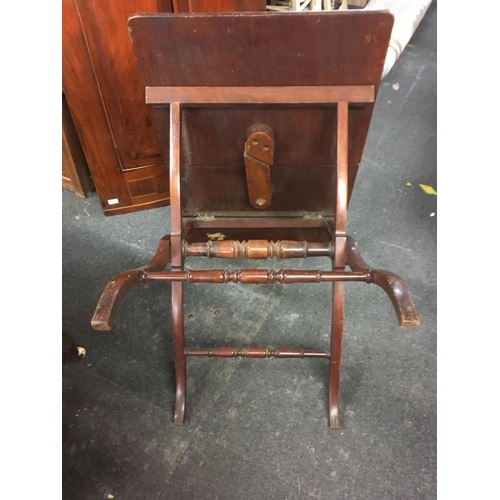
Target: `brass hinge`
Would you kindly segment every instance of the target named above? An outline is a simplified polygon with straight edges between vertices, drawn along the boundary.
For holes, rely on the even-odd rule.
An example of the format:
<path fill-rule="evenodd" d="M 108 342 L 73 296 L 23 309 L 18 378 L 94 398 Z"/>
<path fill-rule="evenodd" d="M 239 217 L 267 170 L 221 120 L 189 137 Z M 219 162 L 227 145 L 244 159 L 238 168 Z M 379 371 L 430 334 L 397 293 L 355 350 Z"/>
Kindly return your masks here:
<path fill-rule="evenodd" d="M 196 220 L 213 220 L 215 219 L 215 215 L 214 214 L 206 213 L 200 213 L 196 215 Z"/>
<path fill-rule="evenodd" d="M 305 219 L 316 219 L 323 218 L 323 216 L 321 214 L 317 213 L 311 213 L 305 212 L 302 217 Z"/>

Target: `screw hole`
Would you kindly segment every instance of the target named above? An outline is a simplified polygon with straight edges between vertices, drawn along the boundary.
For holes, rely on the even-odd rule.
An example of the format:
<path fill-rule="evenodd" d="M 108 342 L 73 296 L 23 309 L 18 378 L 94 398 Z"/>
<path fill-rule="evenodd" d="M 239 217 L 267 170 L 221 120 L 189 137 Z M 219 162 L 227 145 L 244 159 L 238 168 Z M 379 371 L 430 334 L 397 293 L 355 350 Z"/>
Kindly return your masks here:
<path fill-rule="evenodd" d="M 216 315 L 220 314 L 221 311 L 219 309 L 215 309 L 217 310 L 214 310 L 214 315 Z"/>
<path fill-rule="evenodd" d="M 188 317 L 189 320 L 193 319 L 194 315 L 193 317 L 193 314 L 189 314 Z"/>
<path fill-rule="evenodd" d="M 258 140 L 254 139 L 253 138 L 252 143 L 253 145 L 257 145 L 258 144 Z"/>
<path fill-rule="evenodd" d="M 269 148 L 266 144 L 263 148 L 264 151 L 268 151 L 269 149 Z"/>

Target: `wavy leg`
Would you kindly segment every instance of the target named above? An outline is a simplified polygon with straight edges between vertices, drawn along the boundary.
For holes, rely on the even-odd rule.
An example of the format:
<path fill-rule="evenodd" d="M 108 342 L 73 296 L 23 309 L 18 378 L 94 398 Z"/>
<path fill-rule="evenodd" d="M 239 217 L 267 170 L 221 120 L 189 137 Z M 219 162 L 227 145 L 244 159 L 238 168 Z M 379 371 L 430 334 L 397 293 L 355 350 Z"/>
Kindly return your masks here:
<path fill-rule="evenodd" d="M 91 321 L 92 327 L 96 330 L 109 331 L 112 326 L 113 320 L 119 304 L 125 295 L 133 288 L 143 283 L 143 273 L 149 271 L 162 271 L 170 261 L 170 235 L 166 235 L 161 239 L 156 253 L 152 260 L 146 265 L 140 268 L 125 271 L 114 277 L 105 288 L 101 296 Z"/>
<path fill-rule="evenodd" d="M 333 429 L 340 429 L 339 403 L 340 376 L 342 345 L 344 318 L 344 282 L 333 282 L 332 324 L 330 356 L 329 391 L 329 426 Z M 336 271 L 345 271 L 346 259 L 346 236 L 339 236 L 335 238 L 335 251 L 333 261 L 333 269 Z"/>
<path fill-rule="evenodd" d="M 333 285 L 333 312 L 330 357 L 329 392 L 329 426 L 333 429 L 340 429 L 339 404 L 340 371 L 341 363 L 342 341 L 344 317 L 344 282 L 335 282 Z"/>
<path fill-rule="evenodd" d="M 371 282 L 383 288 L 390 298 L 394 306 L 399 322 L 401 328 L 406 329 L 411 329 L 416 328 L 421 324 L 409 290 L 403 280 L 397 275 L 388 271 L 372 269 L 363 259 L 360 253 L 357 242 L 353 238 L 348 236 L 346 248 L 347 250 L 347 263 L 353 271 L 366 271 L 371 273 Z"/>
<path fill-rule="evenodd" d="M 180 282 L 172 282 L 172 306 L 173 328 L 176 387 L 174 426 L 183 426 L 185 413 L 186 399 L 186 364 L 184 340 L 183 307 L 183 284 Z"/>

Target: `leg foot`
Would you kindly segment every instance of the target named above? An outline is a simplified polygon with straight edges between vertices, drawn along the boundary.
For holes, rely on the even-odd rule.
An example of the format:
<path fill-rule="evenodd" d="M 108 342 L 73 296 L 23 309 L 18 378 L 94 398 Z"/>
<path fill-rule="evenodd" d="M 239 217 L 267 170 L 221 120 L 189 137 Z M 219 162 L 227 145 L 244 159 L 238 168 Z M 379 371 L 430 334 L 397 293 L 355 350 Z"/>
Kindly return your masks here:
<path fill-rule="evenodd" d="M 390 298 L 394 306 L 399 322 L 401 328 L 406 329 L 412 329 L 416 328 L 421 324 L 409 290 L 403 280 L 395 274 L 388 271 L 373 269 L 365 262 L 360 253 L 357 242 L 353 238 L 348 236 L 347 239 L 347 263 L 353 271 L 361 271 L 370 272 L 372 282 L 384 289 Z"/>
<path fill-rule="evenodd" d="M 329 424 L 330 429 L 340 429 L 341 427 L 340 422 L 339 411 L 338 406 L 332 406 L 330 403 Z"/>

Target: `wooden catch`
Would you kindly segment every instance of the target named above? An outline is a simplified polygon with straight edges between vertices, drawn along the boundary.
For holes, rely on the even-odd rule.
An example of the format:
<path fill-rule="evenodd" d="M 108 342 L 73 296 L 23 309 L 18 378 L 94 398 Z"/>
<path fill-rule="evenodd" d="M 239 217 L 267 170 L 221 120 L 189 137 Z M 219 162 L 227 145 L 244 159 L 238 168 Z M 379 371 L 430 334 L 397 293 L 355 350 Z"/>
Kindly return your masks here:
<path fill-rule="evenodd" d="M 270 167 L 273 163 L 274 151 L 274 144 L 273 131 L 269 126 L 261 124 L 255 124 L 249 130 L 245 144 L 244 159 L 250 204 L 257 209 L 267 209 L 271 204 L 271 174 Z"/>

